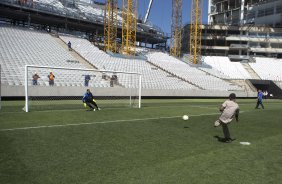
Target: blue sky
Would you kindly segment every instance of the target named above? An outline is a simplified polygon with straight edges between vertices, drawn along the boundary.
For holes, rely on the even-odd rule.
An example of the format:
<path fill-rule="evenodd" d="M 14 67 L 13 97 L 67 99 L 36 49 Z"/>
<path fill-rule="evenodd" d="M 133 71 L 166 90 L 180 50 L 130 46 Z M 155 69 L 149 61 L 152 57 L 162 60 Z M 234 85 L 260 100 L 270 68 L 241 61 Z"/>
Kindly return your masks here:
<path fill-rule="evenodd" d="M 154 0 L 152 7 L 151 12 L 149 16 L 149 21 L 155 25 L 161 28 L 164 32 L 169 33 L 170 33 L 171 25 L 172 3 L 172 0 Z M 182 18 L 183 24 L 190 23 L 191 2 L 191 0 L 182 0 L 183 2 L 183 11 Z M 143 18 L 145 16 L 148 5 L 150 0 L 139 0 L 139 12 L 138 12 L 140 17 L 140 14 Z M 208 0 L 203 0 L 203 23 L 207 23 L 208 11 Z"/>
<path fill-rule="evenodd" d="M 154 0 L 152 7 L 151 12 L 149 16 L 149 21 L 153 24 L 159 27 L 166 33 L 170 33 L 171 25 L 172 4 L 172 0 Z M 183 24 L 189 23 L 190 21 L 191 4 L 191 0 L 182 0 L 183 2 L 183 14 L 182 21 L 183 19 Z M 138 0 L 138 16 L 144 17 L 149 4 L 150 0 Z M 203 24 L 207 23 L 208 11 L 208 0 L 202 0 L 203 2 Z M 119 2 L 119 7 L 122 7 L 122 0 L 118 0 Z M 95 1 L 101 2 L 105 2 L 105 0 L 97 0 Z"/>

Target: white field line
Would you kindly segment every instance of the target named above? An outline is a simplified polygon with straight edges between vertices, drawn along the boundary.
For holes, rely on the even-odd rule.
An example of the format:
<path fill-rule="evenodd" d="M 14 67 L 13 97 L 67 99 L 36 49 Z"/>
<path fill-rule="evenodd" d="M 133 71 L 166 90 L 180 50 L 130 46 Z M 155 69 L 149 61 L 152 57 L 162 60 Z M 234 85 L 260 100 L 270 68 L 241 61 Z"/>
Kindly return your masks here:
<path fill-rule="evenodd" d="M 0 132 L 8 131 L 25 130 L 34 129 L 51 128 L 60 127 L 77 126 L 87 125 L 100 124 L 112 123 L 123 122 L 128 122 L 145 121 L 152 120 L 165 119 L 169 119 L 180 118 L 183 116 L 172 116 L 170 117 L 158 117 L 152 118 L 134 119 L 123 120 L 105 121 L 97 122 L 83 123 L 67 124 L 49 125 L 40 126 L 28 127 L 15 128 L 7 129 L 0 129 Z M 209 113 L 207 114 L 189 115 L 190 117 L 207 116 L 214 115 L 218 115 L 221 113 Z"/>

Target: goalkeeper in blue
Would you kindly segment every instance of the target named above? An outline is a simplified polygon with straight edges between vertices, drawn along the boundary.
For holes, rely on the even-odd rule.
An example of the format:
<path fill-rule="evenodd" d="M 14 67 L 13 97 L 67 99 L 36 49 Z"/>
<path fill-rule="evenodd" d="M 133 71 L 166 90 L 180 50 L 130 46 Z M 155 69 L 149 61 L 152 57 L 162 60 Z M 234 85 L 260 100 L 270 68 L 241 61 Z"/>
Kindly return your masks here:
<path fill-rule="evenodd" d="M 95 111 L 95 107 L 97 110 L 101 110 L 100 109 L 97 104 L 95 99 L 94 99 L 93 95 L 90 91 L 90 89 L 87 89 L 87 90 L 82 99 L 85 109 L 87 105 L 88 106 L 89 106 L 91 111 Z"/>

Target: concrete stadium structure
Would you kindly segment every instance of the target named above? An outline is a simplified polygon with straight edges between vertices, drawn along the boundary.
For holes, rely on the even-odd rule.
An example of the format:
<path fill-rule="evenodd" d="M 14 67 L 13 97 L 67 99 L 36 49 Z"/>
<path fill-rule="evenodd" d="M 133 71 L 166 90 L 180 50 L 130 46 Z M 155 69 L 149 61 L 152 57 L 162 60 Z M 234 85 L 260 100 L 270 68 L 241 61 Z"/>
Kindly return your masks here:
<path fill-rule="evenodd" d="M 267 25 L 271 27 L 282 27 L 282 1 L 278 0 L 209 0 L 208 20 L 208 24 L 213 24 L 236 25 L 253 24 L 258 25 Z"/>
<path fill-rule="evenodd" d="M 230 59 L 240 61 L 244 60 L 253 61 L 252 56 L 282 57 L 282 1 L 276 0 L 209 0 L 209 4 L 208 25 L 202 25 L 202 55 L 211 55 L 228 56 Z M 190 25 L 186 25 L 184 28 L 182 53 L 187 53 L 189 50 L 189 44 L 187 40 L 189 40 Z"/>

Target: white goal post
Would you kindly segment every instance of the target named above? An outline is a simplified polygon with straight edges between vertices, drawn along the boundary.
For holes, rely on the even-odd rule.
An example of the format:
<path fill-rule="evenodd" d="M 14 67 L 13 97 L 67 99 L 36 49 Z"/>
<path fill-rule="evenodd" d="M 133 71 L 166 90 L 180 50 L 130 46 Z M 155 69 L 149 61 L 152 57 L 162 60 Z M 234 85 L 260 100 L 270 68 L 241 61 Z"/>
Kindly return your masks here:
<path fill-rule="evenodd" d="M 23 109 L 25 112 L 42 110 L 54 110 L 77 109 L 83 109 L 82 98 L 87 89 L 90 89 L 97 103 L 101 109 L 106 108 L 113 108 L 130 107 L 141 108 L 141 91 L 142 77 L 141 73 L 107 70 L 102 70 L 82 68 L 54 67 L 48 66 L 26 65 L 25 68 L 25 106 Z M 50 77 L 52 75 L 55 77 Z"/>

